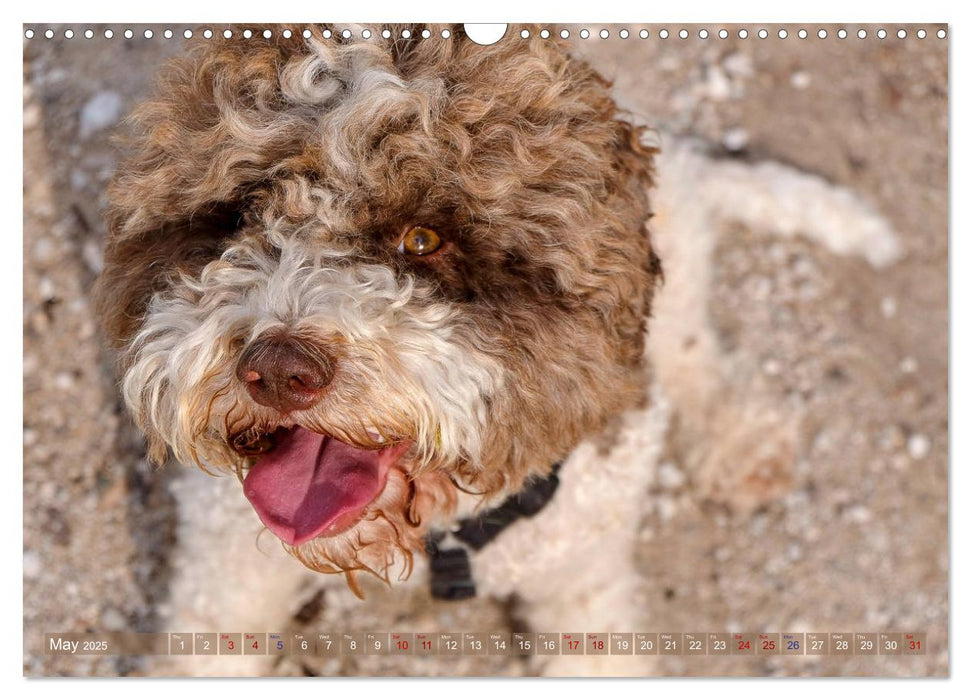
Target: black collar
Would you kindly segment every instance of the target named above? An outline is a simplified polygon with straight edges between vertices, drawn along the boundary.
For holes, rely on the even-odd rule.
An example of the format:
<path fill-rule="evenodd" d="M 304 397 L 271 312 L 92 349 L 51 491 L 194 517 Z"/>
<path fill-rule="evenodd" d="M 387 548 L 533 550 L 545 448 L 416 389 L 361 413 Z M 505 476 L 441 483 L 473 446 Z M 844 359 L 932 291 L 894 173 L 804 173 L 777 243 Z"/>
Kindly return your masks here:
<path fill-rule="evenodd" d="M 543 509 L 551 500 L 559 484 L 558 474 L 561 464 L 556 462 L 547 478 L 530 480 L 523 490 L 506 499 L 502 504 L 475 517 L 460 520 L 455 528 L 449 531 L 433 530 L 426 536 L 425 547 L 430 560 L 431 580 L 432 597 L 449 600 L 460 600 L 474 597 L 476 593 L 469 556 L 469 550 L 478 551 L 494 539 L 504 530 L 521 517 L 532 517 Z M 456 539 L 458 543 L 446 542 L 448 537 Z"/>

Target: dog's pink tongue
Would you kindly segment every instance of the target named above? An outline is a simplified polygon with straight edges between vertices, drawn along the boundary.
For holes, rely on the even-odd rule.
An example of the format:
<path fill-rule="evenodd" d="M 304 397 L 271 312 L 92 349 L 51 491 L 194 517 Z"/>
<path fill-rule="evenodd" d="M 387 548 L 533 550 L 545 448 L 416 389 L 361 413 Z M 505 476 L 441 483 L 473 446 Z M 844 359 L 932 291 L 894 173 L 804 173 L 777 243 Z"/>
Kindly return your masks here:
<path fill-rule="evenodd" d="M 243 487 L 246 496 L 267 528 L 283 541 L 291 545 L 300 545 L 318 536 L 345 514 L 362 508 L 376 498 L 382 486 L 381 452 L 358 449 L 327 436 L 298 427 L 279 437 L 274 450 L 259 459 L 246 476 Z"/>

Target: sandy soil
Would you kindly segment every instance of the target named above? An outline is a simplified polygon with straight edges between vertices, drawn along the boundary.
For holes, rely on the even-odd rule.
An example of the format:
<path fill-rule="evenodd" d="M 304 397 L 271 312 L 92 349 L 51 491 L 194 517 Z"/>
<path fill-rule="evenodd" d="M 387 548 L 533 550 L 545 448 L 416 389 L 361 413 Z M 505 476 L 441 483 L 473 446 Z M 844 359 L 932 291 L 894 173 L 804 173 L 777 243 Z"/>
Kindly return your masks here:
<path fill-rule="evenodd" d="M 778 160 L 850 188 L 892 221 L 903 248 L 903 259 L 882 271 L 799 238 L 782 240 L 737 227 L 720 235 L 710 316 L 739 383 L 759 382 L 778 402 L 797 407 L 804 415 L 797 460 L 784 494 L 743 509 L 707 498 L 671 464 L 649 495 L 655 505 L 644 524 L 639 558 L 648 583 L 644 606 L 657 631 L 926 631 L 929 654 L 909 657 L 662 657 L 659 669 L 668 674 L 944 675 L 948 672 L 947 403 L 948 352 L 947 221 L 947 42 L 932 37 L 878 40 L 839 40 L 790 39 L 659 40 L 651 26 L 652 39 L 577 40 L 577 49 L 614 81 L 618 103 L 670 134 L 697 136 L 714 144 L 721 157 L 747 162 Z M 88 296 L 101 262 L 103 189 L 119 156 L 109 135 L 135 102 L 147 95 L 158 64 L 179 50 L 179 40 L 125 40 L 115 39 L 29 40 L 24 44 L 24 670 L 27 675 L 152 674 L 152 660 L 47 657 L 39 651 L 44 631 L 159 630 L 175 543 L 171 472 L 153 470 L 118 399 L 112 362 L 100 343 Z M 441 619 L 514 629 L 505 601 L 480 600 L 459 610 L 444 604 L 377 596 L 374 619 L 392 619 L 410 606 Z M 371 659 L 333 665 L 281 667 L 285 673 L 448 673 L 457 670 L 439 662 L 409 669 Z M 463 671 L 521 673 L 518 662 L 490 659 Z M 293 626 L 311 623 L 326 600 L 309 601 Z"/>

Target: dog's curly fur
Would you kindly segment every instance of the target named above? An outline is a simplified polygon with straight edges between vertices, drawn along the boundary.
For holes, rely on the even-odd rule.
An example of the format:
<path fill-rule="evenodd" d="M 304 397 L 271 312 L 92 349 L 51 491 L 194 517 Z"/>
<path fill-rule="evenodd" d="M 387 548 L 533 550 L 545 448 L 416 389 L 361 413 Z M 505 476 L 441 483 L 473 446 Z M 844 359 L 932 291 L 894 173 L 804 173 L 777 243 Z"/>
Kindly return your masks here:
<path fill-rule="evenodd" d="M 136 109 L 133 154 L 110 185 L 106 264 L 98 285 L 99 310 L 108 336 L 121 351 L 125 397 L 158 462 L 168 453 L 209 470 L 246 471 L 252 462 L 231 449 L 234 436 L 297 424 L 362 447 L 375 446 L 375 433 L 414 442 L 360 522 L 348 531 L 292 548 L 299 560 L 320 571 L 370 570 L 385 578 L 398 553 L 419 552 L 426 527 L 451 516 L 460 489 L 493 498 L 517 491 L 528 477 L 544 474 L 585 437 L 599 433 L 612 416 L 645 400 L 644 331 L 661 268 L 647 231 L 653 150 L 642 145 L 639 130 L 620 118 L 605 81 L 555 40 L 519 37 L 518 32 L 489 47 L 476 45 L 454 26 L 451 37 L 422 39 L 416 26 L 407 40 L 396 27 L 392 39 L 330 37 L 261 38 L 201 41 L 164 71 L 155 98 Z M 315 407 L 286 416 L 253 402 L 233 373 L 240 356 L 261 333 L 282 331 L 335 357 L 337 372 L 327 395 Z M 414 224 L 435 228 L 446 243 L 427 259 L 398 253 L 397 241 Z"/>

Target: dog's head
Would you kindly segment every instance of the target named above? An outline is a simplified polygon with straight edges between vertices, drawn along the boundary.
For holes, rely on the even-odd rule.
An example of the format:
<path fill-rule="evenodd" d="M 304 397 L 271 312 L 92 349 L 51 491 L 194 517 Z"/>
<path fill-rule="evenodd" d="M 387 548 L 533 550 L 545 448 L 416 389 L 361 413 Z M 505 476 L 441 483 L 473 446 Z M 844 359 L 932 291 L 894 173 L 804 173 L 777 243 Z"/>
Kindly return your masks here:
<path fill-rule="evenodd" d="M 111 185 L 106 260 L 97 291 L 104 328 L 122 352 L 124 397 L 159 462 L 171 451 L 178 460 L 212 470 L 235 470 L 261 520 L 307 565 L 322 571 L 370 570 L 385 576 L 395 554 L 420 550 L 424 526 L 454 505 L 456 488 L 494 495 L 516 490 L 641 397 L 644 327 L 659 269 L 646 230 L 651 152 L 640 145 L 638 130 L 618 118 L 605 81 L 553 41 L 511 34 L 491 48 L 476 45 L 455 28 L 450 38 L 403 38 L 396 27 L 393 39 L 361 39 L 280 37 L 203 41 L 164 72 L 156 97 L 136 110 L 134 153 Z"/>

